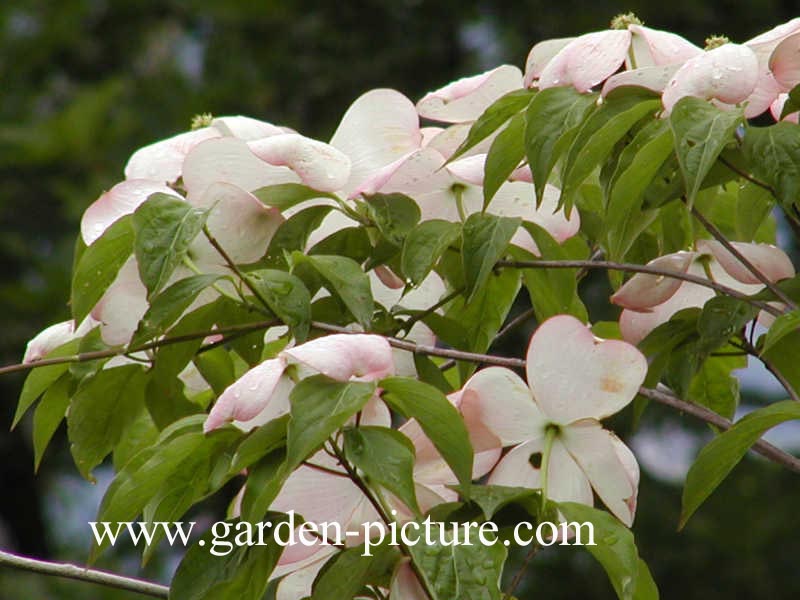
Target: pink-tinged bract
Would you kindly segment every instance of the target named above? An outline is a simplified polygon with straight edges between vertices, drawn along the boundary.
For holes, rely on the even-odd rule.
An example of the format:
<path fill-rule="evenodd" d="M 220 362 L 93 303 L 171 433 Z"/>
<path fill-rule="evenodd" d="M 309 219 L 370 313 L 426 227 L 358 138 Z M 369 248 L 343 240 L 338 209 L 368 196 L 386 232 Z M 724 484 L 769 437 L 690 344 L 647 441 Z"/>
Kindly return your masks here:
<path fill-rule="evenodd" d="M 793 277 L 796 272 L 790 259 L 782 249 L 770 244 L 731 242 L 732 246 L 769 280 L 774 282 Z M 751 285 L 762 285 L 761 280 L 757 277 L 733 254 L 718 241 L 708 240 L 698 241 L 698 250 L 710 253 L 728 274 L 740 283 Z"/>
<path fill-rule="evenodd" d="M 288 411 L 288 401 L 284 402 L 274 397 L 281 381 L 286 364 L 282 358 L 267 360 L 252 368 L 223 391 L 210 412 L 204 425 L 204 431 L 208 432 L 231 422 L 238 422 L 243 429 L 248 429 L 266 422 Z M 258 423 L 252 422 L 258 418 Z"/>
<path fill-rule="evenodd" d="M 653 29 L 642 25 L 630 24 L 627 29 L 632 33 L 631 45 L 636 62 L 636 68 L 680 64 L 703 53 L 703 50 L 679 35 L 670 32 Z"/>
<path fill-rule="evenodd" d="M 560 315 L 549 319 L 540 325 L 532 338 L 528 349 L 526 370 L 528 383 L 539 406 L 555 423 L 566 424 L 585 418 L 602 419 L 620 410 L 634 398 L 647 373 L 647 363 L 642 353 L 625 341 L 596 339 L 590 329 L 572 316 Z"/>
<path fill-rule="evenodd" d="M 339 381 L 374 381 L 392 375 L 394 371 L 391 347 L 383 336 L 364 334 L 332 334 L 315 339 L 295 347 L 283 351 L 282 355 L 291 363 L 299 363 L 317 372 Z"/>
<path fill-rule="evenodd" d="M 420 116 L 431 120 L 450 123 L 460 123 L 474 121 L 494 102 L 505 94 L 522 88 L 522 73 L 516 66 L 503 65 L 484 73 L 460 79 L 426 95 L 415 105 Z"/>
<path fill-rule="evenodd" d="M 337 149 L 349 158 L 351 165 L 349 180 L 341 189 L 345 194 L 349 195 L 376 171 L 419 148 L 422 142 L 418 115 L 413 103 L 399 92 L 389 89 L 376 89 L 365 93 L 353 102 L 344 115 L 336 131 L 330 141 L 330 145 Z"/>
<path fill-rule="evenodd" d="M 531 87 L 535 81 L 540 77 L 545 66 L 565 47 L 576 38 L 573 37 L 562 38 L 546 40 L 539 42 L 532 47 L 527 57 L 523 83 L 526 88 Z"/>
<path fill-rule="evenodd" d="M 98 238 L 116 221 L 121 217 L 132 213 L 153 194 L 157 193 L 166 194 L 182 200 L 181 196 L 164 184 L 156 181 L 144 179 L 128 179 L 117 184 L 103 194 L 85 210 L 81 220 L 81 233 L 85 244 L 90 245 Z"/>
<path fill-rule="evenodd" d="M 265 206 L 260 200 L 248 192 L 232 184 L 219 182 L 211 184 L 199 198 L 190 197 L 190 201 L 195 207 L 210 210 L 206 223 L 210 232 L 234 262 L 240 264 L 255 262 L 263 257 L 275 232 L 285 219 L 277 209 Z M 195 263 L 204 267 L 216 267 L 227 273 L 229 269 L 223 258 L 204 236 L 200 235 L 194 241 L 190 249 L 190 255 Z"/>
<path fill-rule="evenodd" d="M 156 142 L 137 150 L 130 158 L 125 168 L 126 179 L 146 179 L 161 183 L 174 183 L 182 176 L 183 163 L 187 155 L 197 144 L 209 139 L 221 137 L 220 131 L 212 127 L 206 127 L 196 130 L 182 133 L 167 139 Z"/>
<path fill-rule="evenodd" d="M 549 61 L 542 71 L 537 84 L 540 89 L 558 86 L 572 85 L 580 92 L 585 92 L 604 81 L 618 70 L 623 63 L 628 52 L 631 36 L 628 30 L 609 30 L 585 34 L 573 40 Z"/>
<path fill-rule="evenodd" d="M 626 308 L 644 312 L 648 312 L 651 308 L 664 302 L 671 298 L 683 283 L 681 279 L 669 276 L 643 273 L 637 273 L 622 286 L 610 299 L 613 303 Z M 698 253 L 692 252 L 679 252 L 659 257 L 647 263 L 648 267 L 657 268 L 662 270 L 685 274 L 696 258 Z"/>
<path fill-rule="evenodd" d="M 250 151 L 269 165 L 288 167 L 299 177 L 302 182 L 313 189 L 325 192 L 333 192 L 345 187 L 350 175 L 350 159 L 344 154 L 331 145 L 297 134 L 282 134 L 247 142 Z"/>
<path fill-rule="evenodd" d="M 759 64 L 756 54 L 747 46 L 727 43 L 686 61 L 677 71 L 664 90 L 661 102 L 668 113 L 680 98 L 689 96 L 708 100 L 715 99 L 726 104 L 735 104 L 745 101 L 754 90 L 759 78 Z"/>

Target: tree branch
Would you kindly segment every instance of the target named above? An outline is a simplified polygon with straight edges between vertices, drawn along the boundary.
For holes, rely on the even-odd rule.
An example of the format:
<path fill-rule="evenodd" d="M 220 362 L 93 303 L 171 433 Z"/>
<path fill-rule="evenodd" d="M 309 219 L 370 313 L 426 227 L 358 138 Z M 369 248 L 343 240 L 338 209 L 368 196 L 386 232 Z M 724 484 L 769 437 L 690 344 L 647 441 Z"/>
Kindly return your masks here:
<path fill-rule="evenodd" d="M 768 278 L 731 243 L 714 224 L 709 221 L 696 207 L 692 206 L 691 213 L 716 240 L 779 299 L 793 310 L 798 308 L 797 304 L 790 298 L 772 281 Z"/>
<path fill-rule="evenodd" d="M 83 567 L 67 563 L 60 563 L 38 560 L 16 555 L 6 551 L 0 550 L 0 565 L 4 565 L 14 568 L 42 574 L 98 584 L 158 598 L 169 598 L 169 588 L 165 586 L 143 580 L 118 575 L 103 571 Z"/>
<path fill-rule="evenodd" d="M 457 359 L 498 366 L 524 368 L 526 363 L 523 359 L 500 357 L 482 354 L 458 351 L 416 344 L 403 340 L 387 337 L 387 341 L 391 346 L 417 353 Z M 732 422 L 702 406 L 684 401 L 668 391 L 664 391 L 664 387 L 659 385 L 659 389 L 640 387 L 639 392 L 642 396 L 691 415 L 721 429 L 726 430 L 733 426 Z M 800 473 L 800 459 L 795 457 L 761 439 L 752 446 L 754 451 L 796 473 Z M 356 333 L 341 327 L 321 323 L 313 322 L 312 326 L 318 329 L 340 333 Z"/>
<path fill-rule="evenodd" d="M 186 342 L 214 335 L 236 334 L 247 333 L 264 329 L 281 324 L 277 319 L 246 324 L 234 325 L 222 328 L 164 338 L 135 347 L 124 347 L 98 351 L 87 352 L 60 357 L 46 358 L 26 363 L 19 363 L 0 367 L 0 375 L 15 372 L 31 370 L 36 368 L 59 364 L 85 362 L 153 349 L 168 345 Z"/>
<path fill-rule="evenodd" d="M 501 260 L 496 263 L 496 266 L 522 269 L 573 268 L 598 269 L 614 270 L 625 272 L 650 274 L 679 279 L 718 291 L 752 305 L 775 316 L 781 316 L 783 312 L 767 303 L 752 298 L 734 289 L 705 278 L 681 272 L 644 265 L 606 261 L 580 260 L 533 260 L 527 261 Z"/>
<path fill-rule="evenodd" d="M 639 394 L 649 399 L 691 415 L 723 430 L 727 430 L 734 426 L 732 422 L 708 409 L 699 405 L 687 402 L 679 398 L 659 384 L 658 389 L 640 387 Z M 756 442 L 752 447 L 753 451 L 778 464 L 796 473 L 800 473 L 800 459 L 776 447 L 762 439 Z"/>

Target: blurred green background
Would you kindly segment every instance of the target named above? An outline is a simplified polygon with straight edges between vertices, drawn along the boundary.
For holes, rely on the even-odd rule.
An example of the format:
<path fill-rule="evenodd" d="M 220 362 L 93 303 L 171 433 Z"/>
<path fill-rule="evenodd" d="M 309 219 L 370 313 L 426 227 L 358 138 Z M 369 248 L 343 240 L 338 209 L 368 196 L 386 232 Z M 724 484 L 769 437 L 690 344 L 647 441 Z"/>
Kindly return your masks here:
<path fill-rule="evenodd" d="M 794 0 L 734 0 L 650 2 L 594 0 L 526 1 L 292 1 L 6 0 L 0 4 L 0 309 L 0 363 L 18 362 L 28 339 L 47 325 L 66 319 L 72 248 L 83 209 L 121 178 L 126 158 L 138 147 L 186 129 L 195 113 L 242 114 L 289 126 L 309 136 L 328 139 L 351 100 L 372 87 L 395 87 L 413 99 L 454 79 L 508 62 L 522 66 L 530 46 L 537 41 L 604 28 L 615 14 L 633 10 L 650 26 L 678 32 L 701 46 L 706 35 L 723 33 L 740 42 L 794 16 Z M 800 516 L 800 480 L 772 465 L 750 458 L 742 464 L 681 533 L 675 532 L 680 505 L 680 476 L 698 440 L 672 423 L 706 434 L 700 426 L 653 409 L 644 422 L 653 435 L 633 445 L 660 468 L 644 472 L 635 534 L 665 599 L 800 598 Z M 0 547 L 45 558 L 84 563 L 90 539 L 86 521 L 92 519 L 102 488 L 77 479 L 63 432 L 55 439 L 39 473 L 34 476 L 28 420 L 11 434 L 8 430 L 23 376 L 0 378 Z M 584 551 L 551 549 L 538 555 L 517 594 L 518 598 L 610 598 L 614 595 L 601 570 Z M 0 600 L 23 598 L 138 598 L 82 583 L 60 581 L 0 568 Z M 135 575 L 139 568 L 134 553 L 119 551 L 100 562 L 102 566 Z M 176 556 L 166 553 L 142 574 L 166 582 Z M 749 400 L 759 404 L 770 391 L 754 385 Z M 525 344 L 524 334 L 510 343 Z"/>

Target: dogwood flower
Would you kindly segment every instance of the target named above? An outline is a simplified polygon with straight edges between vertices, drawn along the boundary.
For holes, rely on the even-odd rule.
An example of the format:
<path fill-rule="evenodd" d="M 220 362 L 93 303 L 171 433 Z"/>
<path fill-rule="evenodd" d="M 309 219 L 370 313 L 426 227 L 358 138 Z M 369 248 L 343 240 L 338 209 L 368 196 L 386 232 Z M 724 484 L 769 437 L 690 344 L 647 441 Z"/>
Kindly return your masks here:
<path fill-rule="evenodd" d="M 206 419 L 204 430 L 208 432 L 230 422 L 245 430 L 261 425 L 289 411 L 288 393 L 293 385 L 290 378 L 284 374 L 288 366 L 294 365 L 301 379 L 311 373 L 321 374 L 338 381 L 376 381 L 395 372 L 392 356 L 392 349 L 383 337 L 369 334 L 333 334 L 318 338 L 280 352 L 276 358 L 267 360 L 252 368 L 224 390 Z"/>
<path fill-rule="evenodd" d="M 617 72 L 625 62 L 629 68 L 645 68 L 679 64 L 699 54 L 703 51 L 678 35 L 646 27 L 636 22 L 620 22 L 615 29 L 588 33 L 573 39 L 549 40 L 538 43 L 532 48 L 526 61 L 525 86 L 530 87 L 535 83 L 540 90 L 551 87 L 571 85 L 580 92 L 585 92 L 606 80 Z"/>
<path fill-rule="evenodd" d="M 646 359 L 633 345 L 617 340 L 602 340 L 594 337 L 590 329 L 572 316 L 558 315 L 542 323 L 532 337 L 528 348 L 526 368 L 527 384 L 511 370 L 492 366 L 477 372 L 462 388 L 461 411 L 476 418 L 506 446 L 514 445 L 493 470 L 489 479 L 490 484 L 541 488 L 546 497 L 556 501 L 574 501 L 592 505 L 594 491 L 614 515 L 630 527 L 634 517 L 639 476 L 638 466 L 632 452 L 611 432 L 602 427 L 600 420 L 616 413 L 632 401 L 647 372 Z"/>
<path fill-rule="evenodd" d="M 665 276 L 639 273 L 630 278 L 611 298 L 612 302 L 624 308 L 618 322 L 624 339 L 636 345 L 659 325 L 667 321 L 678 311 L 693 307 L 701 307 L 716 294 L 713 289 L 693 283 Z M 672 253 L 649 261 L 648 266 L 708 278 L 708 273 L 713 281 L 746 294 L 754 294 L 765 287 L 759 279 L 719 242 L 706 240 L 697 242 L 697 251 Z M 733 246 L 756 268 L 772 282 L 794 276 L 795 270 L 788 256 L 779 248 L 766 244 L 732 242 Z"/>

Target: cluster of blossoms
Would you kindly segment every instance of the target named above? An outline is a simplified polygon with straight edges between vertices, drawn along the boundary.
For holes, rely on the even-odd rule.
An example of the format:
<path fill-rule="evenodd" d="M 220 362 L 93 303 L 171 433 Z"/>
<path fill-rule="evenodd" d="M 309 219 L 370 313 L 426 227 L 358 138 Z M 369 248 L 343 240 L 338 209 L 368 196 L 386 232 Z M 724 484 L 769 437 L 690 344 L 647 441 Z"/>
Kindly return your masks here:
<path fill-rule="evenodd" d="M 488 484 L 543 489 L 549 499 L 594 504 L 593 491 L 620 520 L 630 527 L 634 518 L 640 470 L 632 453 L 613 433 L 603 428 L 599 421 L 621 410 L 633 400 L 648 371 L 645 358 L 636 348 L 623 341 L 597 339 L 585 324 L 564 314 L 544 321 L 531 339 L 527 352 L 527 385 L 514 371 L 496 366 L 480 370 L 448 398 L 463 416 L 475 454 L 472 476 L 476 479 L 488 476 Z M 396 372 L 391 348 L 384 337 L 366 334 L 333 334 L 298 345 L 251 369 L 223 392 L 205 423 L 209 431 L 229 421 L 246 430 L 290 412 L 289 395 L 294 380 L 317 373 L 339 381 L 377 381 Z M 335 522 L 355 531 L 361 523 L 378 521 L 381 517 L 335 459 L 322 449 L 291 474 L 272 506 L 273 510 L 298 512 L 308 521 L 320 524 Z M 456 500 L 457 478 L 413 418 L 398 428 L 415 446 L 414 480 L 420 509 L 425 512 L 442 503 Z M 277 598 L 296 598 L 308 594 L 320 568 L 335 550 L 329 545 L 304 546 L 299 543 L 286 549 L 273 576 L 282 577 Z M 361 414 L 359 424 L 391 427 L 391 418 L 378 389 Z M 396 598 L 422 598 L 413 577 L 397 574 Z M 392 508 L 401 519 L 413 519 L 413 510 L 392 497 Z M 570 357 L 570 363 L 562 361 L 561 351 Z M 538 465 L 531 461 L 532 455 L 542 458 Z"/>
<path fill-rule="evenodd" d="M 665 111 L 669 112 L 680 98 L 690 96 L 710 100 L 722 108 L 744 103 L 746 118 L 755 117 L 769 110 L 778 121 L 790 91 L 800 80 L 800 18 L 794 19 L 757 36 L 742 44 L 735 44 L 722 37 L 709 38 L 705 51 L 676 34 L 646 27 L 630 14 L 615 19 L 610 30 L 586 34 L 579 37 L 545 41 L 534 46 L 527 59 L 525 82 L 541 89 L 562 85 L 571 85 L 582 92 L 602 84 L 602 96 L 616 88 L 631 85 L 646 88 L 660 94 Z M 797 123 L 797 112 L 787 117 Z"/>
<path fill-rule="evenodd" d="M 778 119 L 787 93 L 800 79 L 800 18 L 742 44 L 716 42 L 704 51 L 678 36 L 621 18 L 611 30 L 538 43 L 530 52 L 525 71 L 508 65 L 452 83 L 423 97 L 416 105 L 396 90 L 382 89 L 366 92 L 347 110 L 329 143 L 311 139 L 286 128 L 240 116 L 201 119 L 197 128 L 138 150 L 125 166 L 125 180 L 100 196 L 84 213 L 80 228 L 84 244 L 91 245 L 119 219 L 132 213 L 156 193 L 207 211 L 207 236 L 198 236 L 166 285 L 196 273 L 230 274 L 230 263 L 245 265 L 262 260 L 282 223 L 311 205 L 331 207 L 306 240 L 306 252 L 343 229 L 359 226 L 356 202 L 372 194 L 402 193 L 417 202 L 422 220 L 461 222 L 484 209 L 484 166 L 494 134 L 451 161 L 473 124 L 497 99 L 518 90 L 570 85 L 582 93 L 602 85 L 602 96 L 623 85 L 642 86 L 661 94 L 665 115 L 682 96 L 710 99 L 720 108 L 743 103 L 748 118 L 770 110 Z M 624 340 L 597 340 L 587 325 L 565 314 L 541 322 L 527 348 L 527 383 L 507 368 L 491 367 L 480 370 L 448 397 L 464 419 L 475 454 L 473 477 L 492 484 L 542 489 L 547 499 L 593 504 L 595 495 L 628 527 L 634 521 L 639 473 L 633 453 L 599 422 L 631 403 L 645 377 L 648 363 L 634 345 L 680 309 L 702 305 L 715 293 L 706 287 L 653 275 L 635 275 L 611 299 L 624 308 L 619 322 Z M 266 332 L 268 339 L 284 338 L 284 349 L 265 357 L 217 396 L 204 425 L 207 433 L 230 423 L 247 432 L 290 412 L 290 393 L 299 380 L 318 373 L 336 381 L 378 381 L 390 375 L 416 376 L 413 356 L 351 322 L 351 332 L 324 336 L 299 344 L 279 326 Z M 352 524 L 377 520 L 379 516 L 339 462 L 321 449 L 290 475 L 271 508 L 300 513 L 307 521 Z M 150 304 L 136 256 L 131 256 L 83 323 L 65 322 L 47 329 L 31 341 L 23 360 L 31 362 L 96 327 L 107 346 L 129 345 Z M 561 244 L 580 231 L 580 213 L 561 209 L 559 188 L 546 182 L 538 206 L 530 169 L 522 163 L 499 188 L 485 211 L 537 224 Z M 652 266 L 706 278 L 750 295 L 763 285 L 719 243 L 702 241 L 691 249 L 654 259 Z M 456 499 L 457 477 L 413 418 L 398 428 L 415 446 L 414 479 L 422 511 Z M 425 311 L 454 291 L 434 270 L 415 288 L 383 264 L 368 271 L 373 298 L 387 310 Z M 316 575 L 334 549 L 323 545 L 287 547 L 273 576 L 282 578 L 278 598 L 305 597 Z M 794 275 L 793 266 L 782 250 L 763 244 L 739 244 L 735 246 L 773 282 Z M 272 206 L 257 190 L 281 184 L 302 184 L 321 194 L 289 208 Z M 379 388 L 360 414 L 359 425 L 393 426 Z M 229 280 L 197 295 L 187 312 L 237 291 Z M 395 598 L 419 597 L 412 573 L 398 571 L 392 591 Z M 436 344 L 434 333 L 420 319 L 405 335 L 418 344 Z M 211 388 L 190 363 L 180 376 L 194 394 Z M 521 226 L 510 242 L 538 257 L 539 248 L 527 229 Z M 393 497 L 388 500 L 401 519 L 414 519 L 412 508 Z M 440 124 L 423 127 L 421 118 Z"/>

